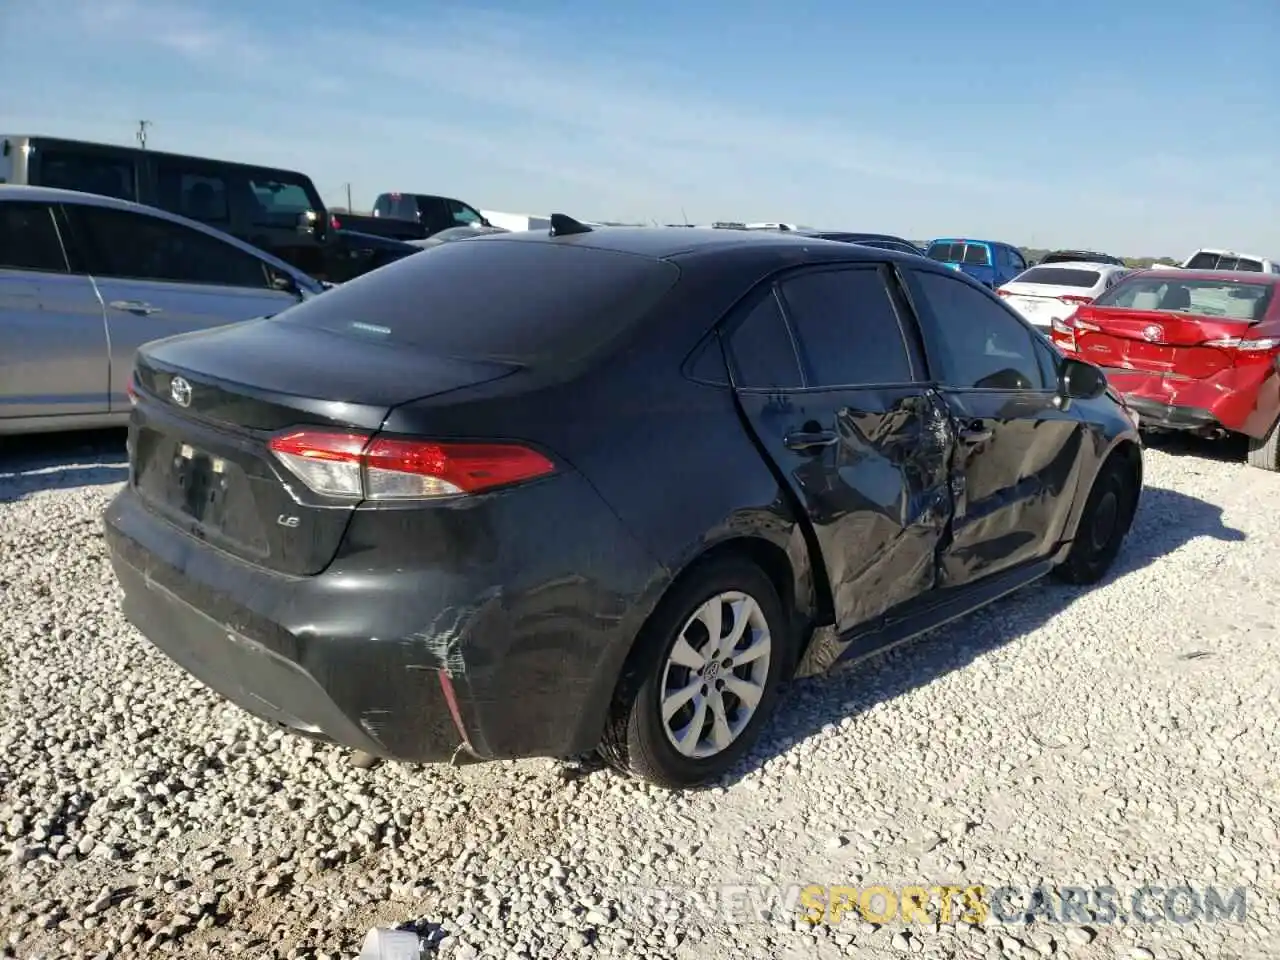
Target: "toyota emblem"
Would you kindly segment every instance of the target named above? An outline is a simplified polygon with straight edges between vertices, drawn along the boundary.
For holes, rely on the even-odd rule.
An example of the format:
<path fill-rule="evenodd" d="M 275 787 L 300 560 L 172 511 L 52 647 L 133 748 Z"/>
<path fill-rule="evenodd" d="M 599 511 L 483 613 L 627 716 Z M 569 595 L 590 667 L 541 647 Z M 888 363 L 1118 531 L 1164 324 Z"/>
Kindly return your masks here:
<path fill-rule="evenodd" d="M 174 376 L 170 382 L 170 396 L 174 403 L 182 407 L 188 407 L 192 399 L 192 388 L 189 382 L 179 376 Z"/>
<path fill-rule="evenodd" d="M 1163 328 L 1157 324 L 1150 324 L 1142 329 L 1142 335 L 1147 341 L 1154 342 L 1158 342 L 1162 340 L 1164 336 Z"/>

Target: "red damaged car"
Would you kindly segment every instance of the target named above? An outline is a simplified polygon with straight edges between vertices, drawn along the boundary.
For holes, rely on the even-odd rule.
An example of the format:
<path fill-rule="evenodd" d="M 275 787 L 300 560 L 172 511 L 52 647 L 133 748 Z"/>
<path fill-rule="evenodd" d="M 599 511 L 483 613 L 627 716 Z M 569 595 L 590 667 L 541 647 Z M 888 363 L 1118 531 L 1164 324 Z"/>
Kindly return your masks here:
<path fill-rule="evenodd" d="M 1064 320 L 1054 320 L 1050 337 L 1062 353 L 1103 367 L 1109 382 L 1141 420 L 1143 429 L 1182 430 L 1212 436 L 1238 432 L 1249 438 L 1249 463 L 1271 471 L 1280 470 L 1280 300 L 1280 276 L 1226 271 L 1165 270 L 1134 273 Z"/>

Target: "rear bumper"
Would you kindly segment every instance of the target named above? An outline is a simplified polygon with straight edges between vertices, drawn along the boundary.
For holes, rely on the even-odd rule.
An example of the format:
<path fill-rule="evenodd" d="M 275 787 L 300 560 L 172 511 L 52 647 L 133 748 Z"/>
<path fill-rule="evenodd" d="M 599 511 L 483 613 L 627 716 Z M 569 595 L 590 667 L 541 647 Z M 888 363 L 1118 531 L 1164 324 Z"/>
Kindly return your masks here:
<path fill-rule="evenodd" d="M 122 612 L 154 646 L 207 687 L 259 718 L 297 733 L 398 760 L 425 762 L 449 759 L 464 741 L 452 719 L 436 669 L 417 669 L 399 645 L 371 638 L 359 645 L 333 637 L 300 636 L 227 598 L 215 598 L 200 584 L 183 577 L 176 568 L 159 562 L 113 523 L 122 511 L 113 503 L 106 528 L 112 565 L 124 595 Z"/>
<path fill-rule="evenodd" d="M 1126 404 L 1137 413 L 1144 428 L 1149 426 L 1172 430 L 1196 431 L 1221 428 L 1220 424 L 1210 411 L 1198 408 L 1177 406 L 1130 394 L 1122 394 Z"/>
<path fill-rule="evenodd" d="M 1263 437 L 1275 419 L 1277 407 L 1277 384 L 1275 374 L 1265 369 L 1248 370 L 1228 369 L 1213 377 L 1200 380 L 1117 368 L 1104 368 L 1108 381 L 1141 418 L 1143 425 L 1173 430 L 1199 431 L 1220 429 Z"/>
<path fill-rule="evenodd" d="M 469 541 L 448 567 L 438 566 L 442 527 L 413 527 L 410 518 L 355 512 L 347 538 L 360 546 L 315 577 L 289 576 L 246 563 L 183 533 L 148 510 L 129 486 L 114 498 L 103 519 L 112 566 L 124 593 L 123 612 L 151 643 L 202 683 L 252 714 L 293 731 L 403 762 L 445 761 L 460 751 L 482 759 L 577 755 L 597 746 L 617 677 L 645 611 L 637 598 L 655 570 L 584 481 L 567 475 L 561 484 L 533 485 L 496 506 L 469 510 Z M 507 510 L 523 517 L 522 535 L 497 544 L 488 529 L 511 529 Z M 401 532 L 397 539 L 384 537 L 387 523 Z"/>

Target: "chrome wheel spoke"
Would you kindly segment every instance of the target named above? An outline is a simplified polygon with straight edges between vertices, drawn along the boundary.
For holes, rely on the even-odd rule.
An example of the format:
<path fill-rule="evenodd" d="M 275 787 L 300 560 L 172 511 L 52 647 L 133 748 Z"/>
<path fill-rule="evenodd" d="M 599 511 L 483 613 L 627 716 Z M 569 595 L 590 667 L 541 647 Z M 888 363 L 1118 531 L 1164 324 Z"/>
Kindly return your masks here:
<path fill-rule="evenodd" d="M 725 690 L 734 694 L 743 706 L 749 710 L 754 710 L 761 698 L 764 691 L 762 686 L 733 675 L 725 677 Z"/>
<path fill-rule="evenodd" d="M 713 691 L 708 698 L 710 709 L 712 713 L 712 723 L 710 735 L 711 747 L 714 752 L 719 752 L 727 748 L 736 736 L 735 731 L 731 729 L 727 715 L 726 707 L 719 691 Z"/>
<path fill-rule="evenodd" d="M 690 722 L 678 736 L 677 745 L 681 751 L 687 755 L 694 755 L 701 740 L 708 706 L 706 698 L 698 696 L 695 701 L 695 707 L 694 714 Z"/>
<path fill-rule="evenodd" d="M 670 722 L 673 716 L 700 694 L 701 680 L 696 679 L 686 686 L 675 691 L 667 694 L 662 703 L 662 715 L 664 722 Z"/>
<path fill-rule="evenodd" d="M 687 668 L 694 671 L 701 669 L 706 661 L 705 656 L 695 649 L 682 634 L 677 640 L 670 655 L 670 662 L 675 665 Z"/>
<path fill-rule="evenodd" d="M 732 658 L 734 667 L 740 667 L 754 662 L 763 657 L 767 657 L 771 650 L 771 637 L 765 632 L 758 635 L 753 636 L 751 643 L 744 649 L 733 653 Z"/>

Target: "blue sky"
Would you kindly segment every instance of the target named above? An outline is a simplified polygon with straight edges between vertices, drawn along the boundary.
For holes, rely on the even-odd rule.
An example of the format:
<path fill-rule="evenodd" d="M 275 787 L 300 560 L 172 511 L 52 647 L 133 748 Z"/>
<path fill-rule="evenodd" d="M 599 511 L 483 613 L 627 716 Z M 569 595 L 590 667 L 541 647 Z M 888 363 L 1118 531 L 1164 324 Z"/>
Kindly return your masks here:
<path fill-rule="evenodd" d="M 1087 246 L 1132 255 L 1184 255 L 1199 246 L 1222 245 L 1280 257 L 1280 57 L 1280 3 L 1182 0 L 863 3 L 832 0 L 507 0 L 38 0 L 4 4 L 0 14 L 0 63 L 5 63 L 0 129 L 131 143 L 138 118 L 150 119 L 152 148 L 280 165 L 309 173 L 329 202 L 341 202 L 349 181 L 358 207 L 391 189 L 451 194 L 488 209 L 625 219 L 790 220 L 826 227 L 893 232 L 916 239 L 967 234 L 1042 246 Z"/>

